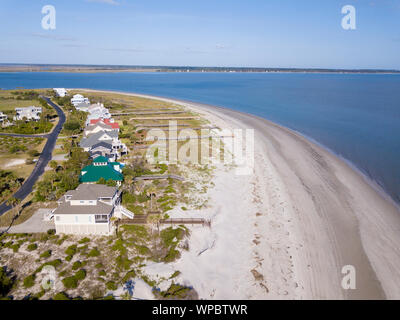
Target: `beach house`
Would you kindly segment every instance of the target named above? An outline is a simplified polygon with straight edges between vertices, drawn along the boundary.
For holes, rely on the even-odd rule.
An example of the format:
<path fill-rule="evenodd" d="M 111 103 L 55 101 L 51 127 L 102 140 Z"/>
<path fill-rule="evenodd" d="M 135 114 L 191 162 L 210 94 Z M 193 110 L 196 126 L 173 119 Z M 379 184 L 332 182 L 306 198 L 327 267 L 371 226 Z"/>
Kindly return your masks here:
<path fill-rule="evenodd" d="M 79 111 L 89 112 L 88 111 L 88 109 L 90 105 L 90 103 L 84 102 L 82 103 L 78 103 L 80 104 L 75 105 L 75 109 Z"/>
<path fill-rule="evenodd" d="M 53 89 L 56 95 L 56 96 L 61 97 L 65 97 L 67 94 L 68 93 L 66 89 L 64 88 L 55 88 Z"/>
<path fill-rule="evenodd" d="M 102 118 L 95 118 L 97 119 L 92 119 L 89 121 L 89 125 L 93 125 L 98 123 L 101 122 L 107 125 L 109 125 L 113 128 L 115 129 L 119 129 L 120 128 L 118 123 L 113 120 L 115 119 L 111 118 L 104 119 Z"/>
<path fill-rule="evenodd" d="M 90 105 L 88 109 L 89 115 L 87 116 L 86 125 L 89 125 L 91 120 L 96 119 L 111 119 L 111 114 L 107 108 L 105 108 L 103 104 L 102 104 L 96 103 L 98 104 L 94 104 Z"/>
<path fill-rule="evenodd" d="M 8 118 L 7 115 L 2 112 L 0 112 L 0 123 L 4 123 Z"/>
<path fill-rule="evenodd" d="M 84 130 L 84 135 L 87 136 L 91 134 L 96 133 L 100 131 L 112 131 L 119 132 L 119 126 L 115 126 L 110 124 L 106 124 L 103 122 L 98 122 L 98 123 L 91 125 L 89 124 Z"/>
<path fill-rule="evenodd" d="M 15 108 L 16 114 L 13 119 L 16 120 L 25 120 L 29 121 L 33 120 L 36 121 L 40 120 L 40 116 L 42 112 L 42 107 L 30 106 L 29 107 L 25 107 Z"/>
<path fill-rule="evenodd" d="M 90 156 L 95 159 L 95 155 L 99 155 L 112 159 L 116 159 L 118 158 L 118 154 L 117 153 L 113 151 L 112 144 L 112 143 L 101 141 L 94 145 L 93 145 L 89 151 Z"/>
<path fill-rule="evenodd" d="M 63 233 L 68 234 L 84 234 L 109 235 L 113 233 L 112 225 L 110 220 L 113 215 L 116 208 L 120 203 L 121 199 L 121 195 L 117 188 L 99 184 L 81 184 L 74 190 L 68 191 L 58 202 L 58 207 L 53 212 L 55 226 L 57 234 Z"/>
<path fill-rule="evenodd" d="M 102 178 L 106 181 L 112 180 L 112 181 L 116 182 L 118 186 L 122 183 L 123 179 L 122 168 L 122 164 L 118 162 L 110 162 L 107 158 L 103 156 L 98 156 L 92 163 L 92 164 L 85 167 L 81 170 L 80 177 L 79 179 L 81 183 L 96 183 Z"/>
<path fill-rule="evenodd" d="M 114 142 L 119 141 L 118 136 L 118 132 L 114 131 L 100 131 L 93 133 L 81 139 L 80 144 L 79 142 L 80 147 L 84 149 L 84 151 L 90 151 L 91 148 L 99 142 L 104 141 L 110 143 Z"/>
<path fill-rule="evenodd" d="M 75 94 L 71 99 L 71 104 L 75 107 L 80 104 L 83 103 L 90 103 L 89 99 L 84 97 L 83 95 L 79 94 Z"/>

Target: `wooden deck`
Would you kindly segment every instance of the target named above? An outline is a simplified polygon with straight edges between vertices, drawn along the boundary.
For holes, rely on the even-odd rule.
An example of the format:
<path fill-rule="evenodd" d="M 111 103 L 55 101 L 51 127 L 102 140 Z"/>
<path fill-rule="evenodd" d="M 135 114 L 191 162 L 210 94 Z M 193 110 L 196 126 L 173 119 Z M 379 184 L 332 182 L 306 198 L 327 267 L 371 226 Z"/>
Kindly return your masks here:
<path fill-rule="evenodd" d="M 197 225 L 201 224 L 202 226 L 206 226 L 210 227 L 211 226 L 211 222 L 212 221 L 201 218 L 172 218 L 168 219 L 162 219 L 158 222 L 161 224 L 168 224 L 173 225 L 177 224 L 179 225 L 183 224 L 183 225 L 187 224 L 192 225 Z"/>

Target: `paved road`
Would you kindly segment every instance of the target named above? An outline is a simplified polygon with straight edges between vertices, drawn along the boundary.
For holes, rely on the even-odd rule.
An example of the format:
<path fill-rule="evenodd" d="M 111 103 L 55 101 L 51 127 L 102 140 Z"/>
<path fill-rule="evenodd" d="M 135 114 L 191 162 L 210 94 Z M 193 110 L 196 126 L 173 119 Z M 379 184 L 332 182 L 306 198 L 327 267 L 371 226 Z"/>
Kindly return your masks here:
<path fill-rule="evenodd" d="M 44 172 L 45 168 L 52 157 L 52 153 L 56 143 L 57 138 L 66 119 L 65 115 L 61 108 L 55 104 L 47 97 L 43 97 L 47 102 L 50 105 L 55 109 L 57 113 L 59 118 L 59 122 L 51 133 L 47 135 L 48 137 L 46 144 L 39 158 L 37 163 L 30 176 L 26 180 L 19 190 L 14 194 L 14 197 L 22 200 L 26 198 L 32 191 L 34 185 L 39 178 Z M 11 208 L 5 202 L 0 205 L 0 216 Z"/>

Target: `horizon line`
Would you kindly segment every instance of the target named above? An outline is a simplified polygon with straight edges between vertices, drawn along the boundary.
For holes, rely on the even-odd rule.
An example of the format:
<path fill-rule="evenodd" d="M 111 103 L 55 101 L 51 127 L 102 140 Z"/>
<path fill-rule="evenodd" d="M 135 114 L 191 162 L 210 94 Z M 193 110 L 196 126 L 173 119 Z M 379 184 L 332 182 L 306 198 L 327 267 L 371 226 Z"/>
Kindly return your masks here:
<path fill-rule="evenodd" d="M 89 67 L 99 67 L 122 68 L 122 67 L 129 68 L 156 68 L 179 69 L 219 69 L 238 70 L 242 69 L 261 70 L 299 70 L 332 71 L 363 71 L 386 72 L 396 72 L 400 73 L 400 69 L 390 68 L 359 68 L 327 67 L 272 67 L 236 66 L 212 66 L 180 65 L 129 65 L 121 64 L 123 65 L 115 64 L 89 64 L 49 63 L 33 63 L 5 62 L 7 63 L 0 62 L 0 66 L 59 66 L 72 67 L 76 66 Z"/>

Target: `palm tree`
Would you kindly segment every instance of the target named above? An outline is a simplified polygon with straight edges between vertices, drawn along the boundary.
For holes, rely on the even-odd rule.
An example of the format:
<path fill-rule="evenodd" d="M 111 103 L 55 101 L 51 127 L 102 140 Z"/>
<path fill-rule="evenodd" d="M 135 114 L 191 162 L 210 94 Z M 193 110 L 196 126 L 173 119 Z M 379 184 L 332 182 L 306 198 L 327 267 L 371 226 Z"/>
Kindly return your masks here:
<path fill-rule="evenodd" d="M 49 163 L 50 168 L 54 170 L 55 171 L 58 167 L 58 165 L 57 161 L 53 160 L 52 159 Z"/>
<path fill-rule="evenodd" d="M 150 210 L 152 210 L 153 198 L 155 195 L 156 197 L 157 189 L 154 185 L 150 185 L 150 186 L 147 190 L 147 196 L 150 196 Z"/>
<path fill-rule="evenodd" d="M 132 189 L 133 181 L 134 181 L 133 177 L 129 175 L 130 176 L 127 176 L 123 179 L 125 179 L 125 184 L 127 187 L 130 193 L 131 193 Z"/>

